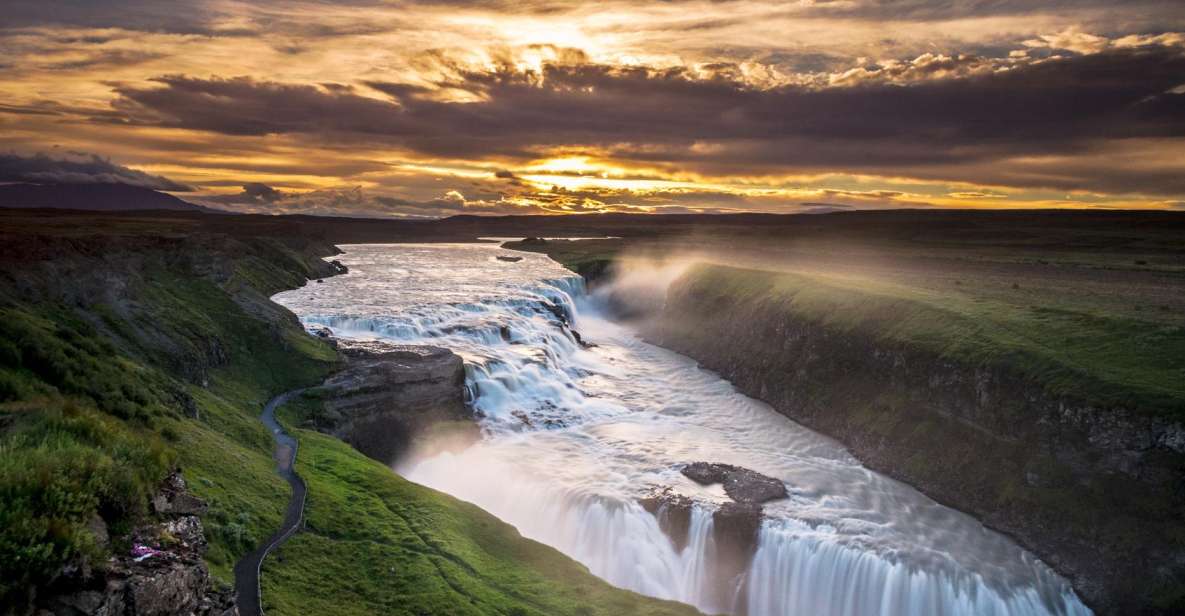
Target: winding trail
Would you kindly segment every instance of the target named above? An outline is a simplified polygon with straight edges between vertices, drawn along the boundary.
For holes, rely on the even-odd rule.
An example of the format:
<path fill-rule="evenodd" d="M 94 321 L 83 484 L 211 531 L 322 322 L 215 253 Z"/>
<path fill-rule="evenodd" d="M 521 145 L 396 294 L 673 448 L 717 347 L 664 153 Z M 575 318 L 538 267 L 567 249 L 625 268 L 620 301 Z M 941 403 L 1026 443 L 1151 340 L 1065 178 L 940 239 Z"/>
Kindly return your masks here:
<path fill-rule="evenodd" d="M 238 561 L 234 568 L 236 602 L 241 616 L 262 616 L 263 612 L 261 600 L 260 579 L 260 568 L 267 555 L 291 536 L 300 526 L 303 520 L 307 486 L 295 471 L 294 466 L 298 444 L 296 439 L 286 433 L 275 418 L 275 410 L 296 395 L 302 393 L 304 388 L 284 393 L 273 398 L 266 404 L 260 418 L 272 434 L 276 445 L 274 455 L 277 465 L 277 472 L 291 485 L 292 491 L 281 527 L 264 543 Z"/>

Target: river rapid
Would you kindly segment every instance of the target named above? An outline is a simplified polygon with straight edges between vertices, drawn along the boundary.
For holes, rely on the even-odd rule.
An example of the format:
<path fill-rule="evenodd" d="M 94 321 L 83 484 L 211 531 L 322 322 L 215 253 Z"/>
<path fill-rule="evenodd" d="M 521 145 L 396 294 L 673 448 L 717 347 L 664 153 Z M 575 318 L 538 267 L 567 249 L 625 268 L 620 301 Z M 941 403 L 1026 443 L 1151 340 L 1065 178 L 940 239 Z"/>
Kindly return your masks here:
<path fill-rule="evenodd" d="M 395 470 L 412 480 L 476 504 L 517 527 L 522 534 L 557 548 L 612 584 L 652 596 L 686 602 L 708 613 L 841 616 L 915 614 L 921 615 L 1090 614 L 1065 581 L 1027 551 L 968 516 L 934 502 L 911 487 L 866 469 L 836 442 L 795 423 L 684 357 L 642 341 L 634 330 L 606 317 L 597 297 L 586 296 L 581 279 L 542 255 L 508 252 L 492 244 L 349 245 L 339 258 L 351 272 L 275 296 L 308 326 L 328 326 L 338 337 L 445 346 L 463 356 L 474 410 L 479 414 L 483 439 L 464 450 L 408 458 Z M 681 467 L 697 460 L 742 466 L 785 481 L 790 497 L 767 504 L 755 552 L 737 575 L 720 576 L 711 513 L 728 500 L 720 486 L 703 487 L 682 476 Z M 637 500 L 665 486 L 694 500 L 686 546 L 678 548 Z M 519 262 L 499 261 L 497 255 L 522 256 Z M 572 330 L 596 346 L 580 345 Z"/>

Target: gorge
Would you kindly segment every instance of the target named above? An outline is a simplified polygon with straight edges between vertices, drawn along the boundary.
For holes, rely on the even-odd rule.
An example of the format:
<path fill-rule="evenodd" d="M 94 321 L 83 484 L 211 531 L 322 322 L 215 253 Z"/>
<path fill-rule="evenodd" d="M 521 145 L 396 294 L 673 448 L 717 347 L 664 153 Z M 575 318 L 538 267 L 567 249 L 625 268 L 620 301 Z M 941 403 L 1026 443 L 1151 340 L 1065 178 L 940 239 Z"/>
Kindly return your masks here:
<path fill-rule="evenodd" d="M 395 467 L 410 479 L 474 503 L 517 527 L 526 536 L 557 548 L 612 584 L 648 595 L 689 603 L 708 613 L 752 614 L 1089 614 L 1068 584 L 1033 555 L 964 514 L 937 503 L 907 485 L 867 469 L 836 442 L 787 419 L 686 358 L 643 341 L 635 329 L 610 319 L 599 296 L 585 294 L 583 280 L 541 255 L 525 254 L 520 262 L 497 258 L 507 254 L 491 244 L 352 245 L 339 257 L 350 273 L 277 295 L 274 300 L 294 311 L 308 328 L 324 327 L 343 340 L 443 346 L 464 358 L 468 393 L 483 436 L 468 448 L 412 450 Z M 720 483 L 691 481 L 687 467 L 696 461 L 733 465 L 783 483 L 789 496 L 766 501 L 761 510 L 733 499 Z"/>

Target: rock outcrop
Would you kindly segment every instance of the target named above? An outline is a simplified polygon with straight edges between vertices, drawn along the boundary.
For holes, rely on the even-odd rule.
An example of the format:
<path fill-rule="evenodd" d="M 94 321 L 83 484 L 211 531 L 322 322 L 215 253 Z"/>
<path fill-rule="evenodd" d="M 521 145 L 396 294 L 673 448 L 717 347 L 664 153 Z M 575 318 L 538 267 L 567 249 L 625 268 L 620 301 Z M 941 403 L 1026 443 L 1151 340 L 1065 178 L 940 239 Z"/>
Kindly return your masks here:
<path fill-rule="evenodd" d="M 156 522 L 138 527 L 129 534 L 130 548 L 119 548 L 100 571 L 69 565 L 52 584 L 38 595 L 36 603 L 38 616 L 161 616 L 172 615 L 195 616 L 234 616 L 238 614 L 232 590 L 215 588 L 203 559 L 207 544 L 202 523 L 198 515 L 205 511 L 206 503 L 188 493 L 184 480 L 178 472 L 169 477 L 153 500 L 153 508 L 162 517 Z M 108 532 L 101 519 L 97 518 L 92 524 L 96 537 L 105 542 Z"/>
<path fill-rule="evenodd" d="M 745 468 L 724 464 L 701 462 L 694 462 L 684 467 L 680 472 L 685 476 L 702 485 L 722 484 L 726 494 L 737 503 L 752 504 L 761 504 L 768 501 L 787 497 L 787 491 L 784 483 L 776 479 Z"/>
<path fill-rule="evenodd" d="M 731 589 L 735 588 L 736 580 L 745 572 L 756 549 L 763 516 L 763 503 L 788 496 L 785 484 L 776 479 L 742 467 L 717 463 L 695 462 L 682 467 L 681 474 L 702 485 L 722 484 L 732 502 L 723 503 L 712 512 L 712 536 L 715 552 L 708 577 L 721 604 L 731 603 Z M 670 538 L 675 548 L 680 551 L 688 545 L 692 511 L 695 506 L 690 498 L 676 492 L 670 487 L 661 487 L 639 500 L 640 505 L 655 517 L 664 533 Z"/>
<path fill-rule="evenodd" d="M 326 381 L 316 394 L 323 398 L 323 412 L 310 420 L 314 428 L 340 438 L 365 455 L 388 464 L 393 463 L 406 452 L 414 439 L 440 423 L 472 420 L 472 413 L 465 401 L 464 368 L 461 358 L 447 349 L 428 346 L 399 346 L 376 343 L 339 343 L 347 366 Z"/>
<path fill-rule="evenodd" d="M 656 490 L 638 501 L 642 507 L 656 518 L 661 529 L 671 540 L 677 551 L 682 551 L 688 543 L 689 537 L 691 511 L 693 506 L 691 499 L 675 492 L 669 486 Z"/>

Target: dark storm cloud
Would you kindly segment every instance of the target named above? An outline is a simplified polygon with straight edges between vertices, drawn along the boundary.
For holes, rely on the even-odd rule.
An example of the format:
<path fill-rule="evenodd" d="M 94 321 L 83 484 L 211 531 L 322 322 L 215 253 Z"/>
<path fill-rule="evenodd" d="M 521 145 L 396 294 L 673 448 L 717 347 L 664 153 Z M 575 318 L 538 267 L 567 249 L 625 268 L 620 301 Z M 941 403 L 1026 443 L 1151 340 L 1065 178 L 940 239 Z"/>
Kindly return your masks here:
<path fill-rule="evenodd" d="M 115 49 L 111 50 L 102 50 L 86 54 L 84 58 L 46 64 L 45 68 L 52 70 L 82 70 L 116 66 L 125 67 L 130 65 L 142 63 L 165 57 L 165 53 L 134 50 L 126 50 Z"/>
<path fill-rule="evenodd" d="M 205 3 L 186 0 L 58 0 L 51 2 L 40 0 L 5 0 L 0 30 L 26 27 L 63 26 L 124 29 L 183 34 L 213 34 L 210 23 L 218 14 Z"/>
<path fill-rule="evenodd" d="M 243 196 L 251 201 L 260 202 L 271 203 L 283 198 L 284 194 L 280 191 L 272 187 L 265 184 L 256 182 L 243 185 Z"/>
<path fill-rule="evenodd" d="M 529 156 L 544 148 L 576 144 L 604 148 L 621 158 L 662 162 L 808 168 L 920 168 L 963 164 L 1024 155 L 1073 153 L 1101 140 L 1185 136 L 1185 95 L 1168 92 L 1185 82 L 1185 56 L 1178 48 L 1150 47 L 1051 60 L 966 78 L 925 80 L 907 86 L 872 83 L 848 87 L 756 89 L 726 78 L 695 79 L 682 69 L 661 70 L 591 64 L 546 66 L 541 73 L 456 71 L 457 80 L 443 85 L 476 93 L 482 100 L 463 104 L 434 100 L 423 88 L 389 83 L 368 84 L 391 98 L 379 100 L 348 89 L 262 82 L 249 79 L 202 79 L 180 76 L 161 77 L 154 88 L 118 87 L 115 106 L 126 122 L 245 135 L 300 133 L 391 143 L 430 155 L 458 156 L 487 155 Z"/>
<path fill-rule="evenodd" d="M 330 24 L 312 23 L 267 16 L 269 9 L 276 9 L 282 14 L 294 4 L 272 0 L 255 0 L 238 8 L 206 0 L 55 0 L 51 2 L 40 0 L 6 0 L 0 18 L 0 30 L 53 26 L 92 28 L 118 28 L 137 31 L 206 36 L 252 36 L 268 31 L 283 31 L 307 37 L 331 37 L 385 31 L 385 27 L 359 20 L 349 24 Z M 261 13 L 246 26 L 226 27 L 218 25 L 221 20 L 239 15 L 243 9 L 259 9 Z M 364 7 L 382 4 L 382 0 L 336 0 L 329 3 L 347 7 Z"/>
<path fill-rule="evenodd" d="M 189 191 L 193 188 L 161 176 L 152 175 L 116 164 L 107 159 L 94 154 L 71 152 L 57 157 L 44 154 L 26 156 L 10 153 L 0 155 L 0 182 L 24 182 L 42 184 L 123 184 L 159 190 L 178 192 Z"/>

